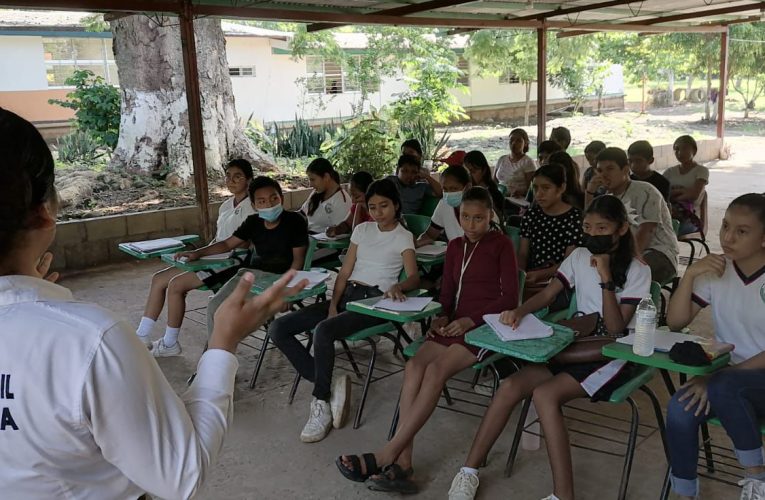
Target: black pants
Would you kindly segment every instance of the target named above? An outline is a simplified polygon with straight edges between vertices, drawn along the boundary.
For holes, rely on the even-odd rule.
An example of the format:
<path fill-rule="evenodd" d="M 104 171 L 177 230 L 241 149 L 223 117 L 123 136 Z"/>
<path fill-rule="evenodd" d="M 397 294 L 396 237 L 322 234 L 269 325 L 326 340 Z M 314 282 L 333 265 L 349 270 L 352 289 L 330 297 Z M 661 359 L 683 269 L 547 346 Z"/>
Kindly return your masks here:
<path fill-rule="evenodd" d="M 347 286 L 338 306 L 338 315 L 327 319 L 330 301 L 320 302 L 280 317 L 272 322 L 268 330 L 271 340 L 284 354 L 302 377 L 314 383 L 313 396 L 318 399 L 329 400 L 331 393 L 331 383 L 335 355 L 334 342 L 366 328 L 384 323 L 384 320 L 361 314 L 345 311 L 345 303 L 382 295 L 378 288 L 348 282 Z M 314 329 L 313 342 L 314 355 L 298 340 L 295 335 Z"/>

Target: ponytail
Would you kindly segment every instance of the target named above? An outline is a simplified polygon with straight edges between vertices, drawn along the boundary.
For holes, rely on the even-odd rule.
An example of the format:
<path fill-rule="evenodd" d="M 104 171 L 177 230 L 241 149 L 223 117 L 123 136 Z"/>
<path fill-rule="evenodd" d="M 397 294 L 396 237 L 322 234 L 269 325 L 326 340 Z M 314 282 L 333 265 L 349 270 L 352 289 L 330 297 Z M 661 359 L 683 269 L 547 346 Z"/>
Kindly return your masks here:
<path fill-rule="evenodd" d="M 322 177 L 327 174 L 339 185 L 341 181 L 339 174 L 328 160 L 324 158 L 316 158 L 310 163 L 306 169 L 306 172 Z M 323 198 L 323 193 L 315 192 L 309 198 L 307 215 L 312 216 L 318 208 Z"/>

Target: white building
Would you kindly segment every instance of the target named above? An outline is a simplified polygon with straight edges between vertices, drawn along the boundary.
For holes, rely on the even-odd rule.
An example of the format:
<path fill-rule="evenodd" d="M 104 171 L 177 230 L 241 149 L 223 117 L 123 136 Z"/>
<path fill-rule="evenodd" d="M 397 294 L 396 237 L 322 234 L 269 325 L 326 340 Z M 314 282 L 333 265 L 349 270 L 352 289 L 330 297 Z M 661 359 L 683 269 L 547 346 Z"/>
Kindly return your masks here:
<path fill-rule="evenodd" d="M 51 134 L 60 133 L 72 116 L 71 110 L 48 104 L 48 99 L 64 97 L 69 90 L 63 82 L 76 69 L 87 69 L 118 86 L 118 74 L 112 51 L 111 33 L 87 32 L 81 25 L 86 13 L 5 10 L 0 16 L 0 106 L 20 114 Z M 352 105 L 359 99 L 359 90 L 336 63 L 318 58 L 294 59 L 289 52 L 290 33 L 268 30 L 223 21 L 227 45 L 227 55 L 237 108 L 241 118 L 253 117 L 265 123 L 293 121 L 296 116 L 313 121 L 338 120 L 352 115 Z M 467 72 L 462 82 L 470 89 L 467 93 L 455 90 L 455 96 L 473 119 L 522 117 L 525 98 L 525 87 L 510 73 L 497 77 L 478 77 L 461 57 L 459 67 Z M 382 79 L 378 89 L 369 95 L 370 104 L 378 108 L 395 100 L 396 95 L 406 90 L 407 84 L 400 76 Z M 605 86 L 606 108 L 623 108 L 623 84 L 621 67 L 614 66 Z M 337 33 L 337 40 L 345 50 L 364 50 L 366 41 L 362 34 Z M 559 88 L 548 85 L 547 96 L 549 110 L 565 104 L 565 96 Z M 465 38 L 454 40 L 455 50 L 459 53 Z M 536 84 L 531 93 L 532 103 L 536 98 Z"/>

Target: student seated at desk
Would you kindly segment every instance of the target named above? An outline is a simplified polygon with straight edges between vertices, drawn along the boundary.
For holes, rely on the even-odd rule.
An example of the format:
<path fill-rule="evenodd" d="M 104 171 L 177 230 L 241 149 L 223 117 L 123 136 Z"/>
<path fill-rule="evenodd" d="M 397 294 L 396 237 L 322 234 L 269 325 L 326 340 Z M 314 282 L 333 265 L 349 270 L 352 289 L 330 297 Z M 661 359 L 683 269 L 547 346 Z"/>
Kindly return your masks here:
<path fill-rule="evenodd" d="M 575 207 L 581 211 L 584 209 L 584 201 L 585 197 L 580 182 L 580 171 L 578 165 L 568 153 L 561 151 L 552 154 L 549 159 L 549 163 L 556 163 L 562 166 L 565 172 L 566 185 L 566 190 L 563 194 L 563 200 L 570 205 Z M 532 199 L 535 194 L 534 190 L 531 191 Z"/>
<path fill-rule="evenodd" d="M 586 187 L 591 179 L 596 173 L 597 159 L 597 155 L 606 148 L 606 143 L 596 140 L 591 142 L 585 147 L 584 154 L 589 166 L 584 172 L 581 186 Z M 598 194 L 604 194 L 605 190 L 604 192 Z"/>
<path fill-rule="evenodd" d="M 471 178 L 471 185 L 477 187 L 483 187 L 487 189 L 492 199 L 494 213 L 496 217 L 495 221 L 503 222 L 503 215 L 504 197 L 500 191 L 492 175 L 491 169 L 485 156 L 482 152 L 475 150 L 467 153 L 464 159 L 464 167 L 469 171 Z"/>
<path fill-rule="evenodd" d="M 164 347 L 172 348 L 180 355 L 180 347 L 174 349 L 185 312 L 185 298 L 187 293 L 205 284 L 211 288 L 223 284 L 230 277 L 218 278 L 215 274 L 203 272 L 185 272 L 175 267 L 170 267 L 153 274 L 149 293 L 142 318 L 136 331 L 140 340 L 156 355 L 167 351 Z M 253 177 L 253 171 L 249 161 L 242 159 L 234 159 L 225 166 L 225 176 L 226 186 L 233 196 L 222 203 L 219 209 L 216 235 L 213 242 L 221 242 L 231 237 L 235 230 L 251 215 L 255 213 L 248 191 L 249 184 Z M 161 349 L 153 350 L 154 344 L 161 345 L 157 342 L 152 342 L 150 337 L 153 328 L 165 304 L 166 296 L 168 304 L 168 316 L 166 329 Z"/>
<path fill-rule="evenodd" d="M 438 402 L 440 394 L 447 380 L 457 373 L 477 362 L 486 353 L 465 343 L 465 334 L 483 323 L 483 315 L 516 307 L 518 303 L 518 274 L 512 242 L 501 232 L 493 228 L 491 223 L 492 199 L 487 190 L 481 187 L 472 187 L 466 191 L 460 209 L 460 221 L 465 234 L 449 243 L 447 251 L 440 297 L 444 312 L 434 319 L 427 337 L 415 356 L 407 362 L 400 397 L 400 419 L 395 437 L 376 453 L 361 456 L 345 455 L 338 458 L 336 464 L 343 476 L 354 481 L 366 481 L 369 489 L 413 494 L 418 489 L 412 478 L 413 439 L 430 417 Z"/>
<path fill-rule="evenodd" d="M 431 223 L 425 232 L 419 236 L 415 243 L 418 248 L 432 243 L 437 240 L 445 233 L 447 240 L 452 240 L 464 234 L 459 221 L 459 208 L 461 204 L 464 192 L 470 185 L 470 176 L 467 170 L 461 166 L 448 166 L 441 174 L 441 181 L 443 188 L 443 198 L 439 201 L 431 218 Z"/>
<path fill-rule="evenodd" d="M 340 176 L 329 161 L 323 158 L 315 158 L 306 169 L 306 173 L 313 191 L 299 210 L 308 218 L 308 230 L 312 233 L 319 233 L 324 232 L 330 227 L 336 226 L 346 220 L 349 214 L 352 202 L 351 197 L 340 185 Z"/>
<path fill-rule="evenodd" d="M 256 299 L 246 300 L 244 286 L 223 306 L 221 319 L 197 368 L 199 375 L 180 398 L 145 347 L 136 338 L 130 326 L 116 314 L 97 305 L 76 300 L 69 289 L 54 283 L 56 276 L 47 274 L 53 256 L 45 250 L 54 242 L 58 207 L 53 156 L 34 125 L 0 108 L 0 221 L 0 314 L 3 322 L 0 355 L 0 495 L 5 499 L 136 499 L 147 493 L 158 498 L 193 498 L 215 466 L 234 412 L 233 391 L 238 362 L 234 352 L 240 339 L 283 305 L 284 288 L 291 275 Z"/>
<path fill-rule="evenodd" d="M 561 410 L 562 405 L 574 399 L 589 397 L 596 401 L 607 400 L 613 390 L 623 383 L 629 372 L 622 361 L 595 361 L 563 364 L 566 351 L 571 354 L 580 347 L 575 343 L 548 364 L 528 365 L 502 382 L 484 416 L 465 463 L 454 479 L 449 494 L 449 500 L 465 500 L 474 498 L 479 484 L 478 469 L 505 427 L 515 406 L 531 395 L 544 433 L 553 478 L 554 492 L 544 500 L 574 500 L 573 475 L 568 436 Z M 605 195 L 595 199 L 584 215 L 584 247 L 575 249 L 561 264 L 556 276 L 545 289 L 515 309 L 503 312 L 500 319 L 505 324 L 516 325 L 526 316 L 549 305 L 564 288 L 575 290 L 578 308 L 584 314 L 598 313 L 598 325 L 592 335 L 621 335 L 634 324 L 634 312 L 640 300 L 650 294 L 650 269 L 638 259 L 624 206 L 616 197 Z M 598 353 L 601 345 L 596 341 L 595 349 Z M 607 375 L 599 377 L 598 370 Z M 603 343 L 613 341 L 606 337 Z"/>
<path fill-rule="evenodd" d="M 402 213 L 407 214 L 418 214 L 422 206 L 423 202 L 426 196 L 442 197 L 442 186 L 431 176 L 429 171 L 421 166 L 421 160 L 414 156 L 410 155 L 402 155 L 397 162 L 396 174 L 387 177 L 398 189 L 400 193 L 402 206 Z"/>
<path fill-rule="evenodd" d="M 283 211 L 283 196 L 279 182 L 264 176 L 257 176 L 250 184 L 249 191 L 251 200 L 257 211 L 257 215 L 252 215 L 228 238 L 192 252 L 183 252 L 176 254 L 176 259 L 185 258 L 192 262 L 206 256 L 229 252 L 234 249 L 252 245 L 256 251 L 248 262 L 218 271 L 203 271 L 197 274 L 198 286 L 225 283 L 210 303 L 218 305 L 235 289 L 239 278 L 249 269 L 256 269 L 280 274 L 290 269 L 302 269 L 307 248 L 307 229 L 305 220 L 298 212 Z M 176 329 L 172 344 L 168 344 L 167 335 L 153 344 L 151 353 L 158 357 L 176 356 L 182 353 L 181 346 L 177 339 L 178 333 Z M 168 302 L 168 316 L 183 318 L 185 292 L 176 301 Z M 214 310 L 208 305 L 208 322 L 212 321 Z"/>
<path fill-rule="evenodd" d="M 408 139 L 403 142 L 400 147 L 400 155 L 403 156 L 409 155 L 410 156 L 414 156 L 418 161 L 421 166 L 423 162 L 423 152 L 422 147 L 420 143 L 417 139 L 413 139 Z"/>
<path fill-rule="evenodd" d="M 345 305 L 349 302 L 382 295 L 403 301 L 405 292 L 415 289 L 420 285 L 412 234 L 401 223 L 401 204 L 398 190 L 392 181 L 385 179 L 372 182 L 366 194 L 368 210 L 375 222 L 362 223 L 354 229 L 349 247 L 336 281 L 331 300 L 317 303 L 279 317 L 270 324 L 268 332 L 272 341 L 285 355 L 301 376 L 314 384 L 309 416 L 300 436 L 301 441 L 310 443 L 322 440 L 333 426 L 338 429 L 343 426 L 349 410 L 350 400 L 350 380 L 347 374 L 333 378 L 335 351 L 334 343 L 360 330 L 383 323 L 381 319 L 345 310 Z M 313 355 L 295 336 L 313 329 Z M 400 283 L 398 279 L 403 268 L 408 277 Z"/>
<path fill-rule="evenodd" d="M 765 461 L 760 424 L 765 418 L 765 278 L 765 194 L 749 193 L 734 199 L 725 213 L 719 235 L 723 255 L 711 254 L 689 266 L 671 298 L 666 319 L 670 329 L 677 331 L 688 326 L 702 308 L 711 305 L 715 339 L 736 345 L 731 357 L 733 365 L 710 375 L 694 377 L 676 392 L 670 401 L 667 410 L 666 430 L 670 459 L 672 488 L 679 498 L 696 499 L 698 494 L 697 461 L 699 446 L 698 434 L 700 424 L 713 417 L 717 417 L 733 442 L 735 453 L 745 472 L 745 479 L 738 484 L 742 486 L 741 500 L 765 499 Z"/>
<path fill-rule="evenodd" d="M 366 208 L 365 194 L 369 186 L 374 180 L 370 173 L 362 171 L 353 174 L 350 180 L 350 192 L 352 203 L 350 211 L 347 218 L 342 222 L 335 226 L 329 227 L 326 232 L 327 236 L 334 237 L 339 235 L 350 234 L 357 225 L 366 222 L 374 221 Z"/>
<path fill-rule="evenodd" d="M 549 159 L 551 155 L 555 153 L 563 150 L 558 142 L 550 140 L 545 140 L 540 143 L 537 148 L 537 159 L 538 167 L 549 163 Z"/>
<path fill-rule="evenodd" d="M 673 218 L 680 220 L 679 236 L 703 230 L 700 210 L 704 192 L 709 181 L 709 169 L 693 160 L 698 148 L 695 140 L 691 136 L 685 135 L 677 138 L 673 145 L 675 155 L 680 164 L 666 169 L 662 174 L 670 183 L 670 193 L 669 197 L 671 205 Z"/>
<path fill-rule="evenodd" d="M 532 182 L 536 203 L 530 207 L 521 220 L 520 233 L 521 237 L 518 258 L 519 268 L 526 271 L 526 289 L 532 291 L 526 295 L 531 296 L 547 284 L 555 275 L 561 262 L 577 247 L 582 243 L 582 211 L 563 200 L 568 179 L 562 166 L 553 162 L 541 167 L 536 171 Z"/>
<path fill-rule="evenodd" d="M 506 185 L 510 196 L 524 197 L 530 185 L 532 176 L 536 168 L 534 161 L 527 155 L 529 148 L 529 137 L 525 130 L 518 128 L 511 131 L 509 137 L 510 154 L 504 155 L 498 159 L 494 172 L 494 178 L 497 183 Z"/>
<path fill-rule="evenodd" d="M 670 182 L 661 174 L 651 169 L 651 166 L 654 162 L 654 155 L 652 145 L 647 141 L 641 140 L 632 143 L 629 147 L 627 151 L 631 174 L 631 179 L 647 182 L 653 185 L 660 192 L 667 203 L 669 203 L 670 189 Z"/>

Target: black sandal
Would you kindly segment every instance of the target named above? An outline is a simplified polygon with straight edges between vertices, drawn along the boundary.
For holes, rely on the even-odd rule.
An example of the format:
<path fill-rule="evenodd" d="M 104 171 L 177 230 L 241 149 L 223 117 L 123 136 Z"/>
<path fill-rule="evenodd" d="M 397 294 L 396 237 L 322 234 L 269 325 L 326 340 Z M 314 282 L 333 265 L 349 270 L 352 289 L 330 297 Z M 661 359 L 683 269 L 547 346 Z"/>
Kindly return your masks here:
<path fill-rule="evenodd" d="M 371 476 L 380 472 L 380 471 L 373 453 L 366 453 L 361 456 L 363 459 L 366 466 L 366 473 L 361 473 L 361 462 L 358 455 L 352 455 L 346 456 L 351 463 L 353 469 L 349 469 L 343 462 L 343 456 L 338 457 L 335 462 L 342 475 L 349 480 L 356 482 L 363 482 L 370 478 Z"/>
<path fill-rule="evenodd" d="M 413 470 L 411 467 L 405 470 L 395 463 L 384 467 L 378 477 L 368 479 L 365 483 L 369 489 L 373 491 L 390 492 L 394 492 L 406 495 L 409 495 L 418 493 L 418 487 L 412 480 Z"/>

